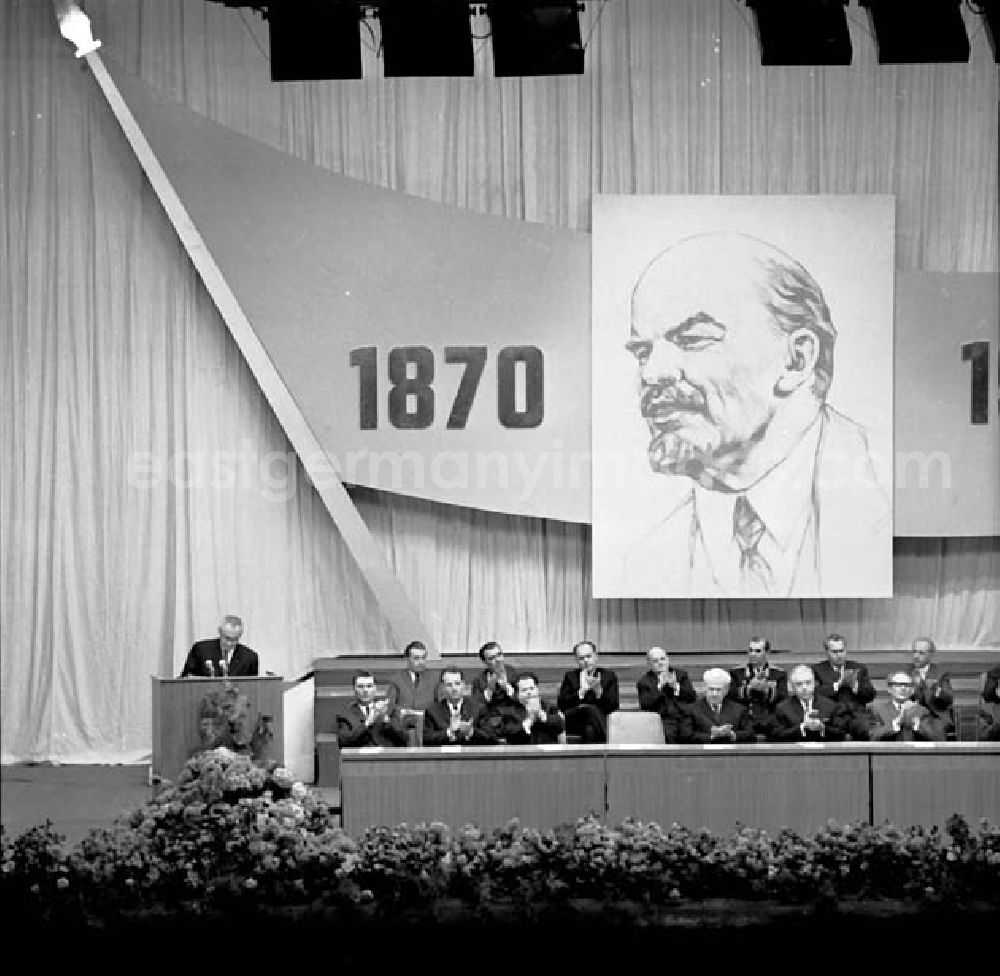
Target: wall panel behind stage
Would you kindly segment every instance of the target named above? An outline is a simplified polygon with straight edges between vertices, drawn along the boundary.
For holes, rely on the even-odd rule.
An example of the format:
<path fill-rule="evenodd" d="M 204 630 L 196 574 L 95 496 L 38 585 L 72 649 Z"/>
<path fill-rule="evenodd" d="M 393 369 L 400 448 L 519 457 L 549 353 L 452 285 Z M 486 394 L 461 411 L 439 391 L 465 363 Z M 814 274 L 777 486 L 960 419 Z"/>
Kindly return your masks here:
<path fill-rule="evenodd" d="M 179 243 L 94 82 L 59 35 L 48 3 L 11 0 L 0 5 L 0 630 L 4 759 L 123 760 L 149 752 L 148 673 L 175 673 L 191 639 L 209 635 L 219 612 L 241 611 L 267 668 L 292 676 L 306 669 L 315 655 L 341 649 L 385 650 L 389 637 L 384 622 Z M 107 53 L 170 97 L 230 127 L 339 173 L 470 209 L 588 231 L 592 193 L 888 193 L 897 195 L 897 264 L 900 270 L 993 271 L 997 270 L 997 74 L 981 23 L 967 13 L 974 54 L 969 65 L 878 66 L 860 10 L 850 7 L 856 63 L 844 68 L 762 68 L 745 6 L 722 1 L 588 3 L 582 31 L 591 37 L 585 76 L 543 79 L 407 79 L 273 85 L 268 78 L 266 26 L 253 14 L 198 0 L 92 0 L 86 6 Z M 590 601 L 589 528 L 471 511 L 357 489 L 353 496 L 426 622 L 444 648 L 465 648 L 495 636 L 514 649 L 564 647 L 586 632 L 610 648 L 632 649 L 664 638 L 672 647 L 741 647 L 750 629 L 768 632 L 785 647 L 815 646 L 822 631 L 839 628 L 855 646 L 896 647 L 923 630 L 947 646 L 999 647 L 1000 549 L 996 540 L 896 540 L 896 599 L 889 601 Z M 181 476 L 137 488 L 126 475 L 138 451 L 176 463 Z M 212 464 L 227 455 L 234 485 L 214 488 L 192 465 Z"/>

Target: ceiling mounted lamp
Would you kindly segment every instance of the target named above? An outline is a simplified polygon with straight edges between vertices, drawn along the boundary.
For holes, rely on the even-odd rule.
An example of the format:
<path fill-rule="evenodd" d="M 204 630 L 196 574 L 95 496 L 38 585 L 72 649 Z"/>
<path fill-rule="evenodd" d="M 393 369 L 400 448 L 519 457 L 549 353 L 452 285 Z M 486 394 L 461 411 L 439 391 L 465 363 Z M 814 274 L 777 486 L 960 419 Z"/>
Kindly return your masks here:
<path fill-rule="evenodd" d="M 848 0 L 746 0 L 747 5 L 754 13 L 761 50 L 761 64 L 766 66 L 777 65 L 846 65 L 851 63 L 852 48 L 845 9 Z"/>
<path fill-rule="evenodd" d="M 879 64 L 969 62 L 971 47 L 961 12 L 961 0 L 858 0 L 861 6 L 867 8 L 875 36 Z"/>
<path fill-rule="evenodd" d="M 383 72 L 386 77 L 413 76 L 474 76 L 474 62 L 469 3 L 465 0 L 424 0 L 418 4 L 410 0 L 381 0 L 378 6 L 378 16 L 381 25 Z"/>
<path fill-rule="evenodd" d="M 297 0 L 291 2 L 268 3 L 265 13 L 269 24 L 271 75 L 272 81 L 303 81 L 337 79 L 361 79 L 363 75 L 360 42 L 360 23 L 362 12 L 358 3 L 333 0 Z"/>
<path fill-rule="evenodd" d="M 583 3 L 552 2 L 524 0 L 495 0 L 485 5 L 490 20 L 495 77 L 573 74 L 582 74 L 584 70 L 584 53 L 578 16 Z"/>
<path fill-rule="evenodd" d="M 90 19 L 74 0 L 55 0 L 55 9 L 61 35 L 75 45 L 75 58 L 81 58 L 97 50 L 101 45 L 101 41 L 93 38 Z"/>

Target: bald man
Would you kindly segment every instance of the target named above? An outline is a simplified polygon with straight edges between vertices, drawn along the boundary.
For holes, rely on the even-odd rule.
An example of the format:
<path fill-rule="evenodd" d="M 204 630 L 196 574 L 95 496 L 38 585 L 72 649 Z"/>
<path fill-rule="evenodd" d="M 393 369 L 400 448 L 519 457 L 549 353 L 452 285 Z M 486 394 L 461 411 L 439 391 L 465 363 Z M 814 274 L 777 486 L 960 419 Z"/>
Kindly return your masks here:
<path fill-rule="evenodd" d="M 640 710 L 657 712 L 661 716 L 666 744 L 679 744 L 684 734 L 686 715 L 682 706 L 696 702 L 696 694 L 687 672 L 671 666 L 668 651 L 655 645 L 647 651 L 647 658 L 650 668 L 637 682 Z"/>
<path fill-rule="evenodd" d="M 632 295 L 631 333 L 626 347 L 638 360 L 642 415 L 649 428 L 648 461 L 654 473 L 688 478 L 688 488 L 624 561 L 628 581 L 662 580 L 662 595 L 713 597 L 828 597 L 891 594 L 892 523 L 890 498 L 879 479 L 886 466 L 875 464 L 865 430 L 825 403 L 833 377 L 836 330 L 820 286 L 800 263 L 771 245 L 740 233 L 710 233 L 681 240 L 657 256 L 641 273 Z"/>
<path fill-rule="evenodd" d="M 219 624 L 217 638 L 196 642 L 190 649 L 180 676 L 213 677 L 246 676 L 257 676 L 259 672 L 259 659 L 255 651 L 240 643 L 243 631 L 243 621 L 236 615 L 226 615 Z"/>

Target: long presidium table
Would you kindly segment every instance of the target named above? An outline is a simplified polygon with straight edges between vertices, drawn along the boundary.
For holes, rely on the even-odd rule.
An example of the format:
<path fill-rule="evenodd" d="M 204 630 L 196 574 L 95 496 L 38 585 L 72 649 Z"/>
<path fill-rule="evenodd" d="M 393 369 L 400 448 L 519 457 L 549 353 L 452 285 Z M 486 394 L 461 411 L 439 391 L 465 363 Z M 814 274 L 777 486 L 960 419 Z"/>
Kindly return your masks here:
<path fill-rule="evenodd" d="M 726 833 L 740 823 L 773 831 L 786 827 L 802 832 L 819 829 L 826 821 L 940 825 L 953 813 L 1000 822 L 1000 745 L 983 743 L 894 744 L 850 743 L 735 746 L 584 746 L 580 745 L 345 749 L 342 754 L 341 819 L 346 830 L 359 835 L 369 826 L 438 821 L 455 829 L 472 822 L 486 829 L 519 817 L 522 825 L 545 829 L 592 813 L 613 825 L 628 817 L 665 826 L 675 823 Z"/>

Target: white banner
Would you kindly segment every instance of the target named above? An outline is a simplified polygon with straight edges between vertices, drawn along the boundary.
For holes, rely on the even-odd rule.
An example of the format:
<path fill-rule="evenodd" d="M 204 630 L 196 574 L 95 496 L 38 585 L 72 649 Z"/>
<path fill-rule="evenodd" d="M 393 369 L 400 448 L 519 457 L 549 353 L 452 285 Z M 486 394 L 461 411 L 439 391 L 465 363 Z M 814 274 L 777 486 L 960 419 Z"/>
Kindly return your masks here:
<path fill-rule="evenodd" d="M 591 521 L 591 235 L 476 214 L 344 178 L 226 129 L 152 92 L 142 81 L 108 62 L 123 96 L 324 454 L 306 465 L 314 475 L 328 465 L 347 482 L 469 507 L 576 522 Z M 896 535 L 968 535 L 1000 532 L 997 508 L 996 275 L 910 275 L 898 278 L 896 317 Z M 720 210 L 716 231 L 729 221 L 786 251 L 812 273 L 828 301 L 838 335 L 829 404 L 876 435 L 870 450 L 891 457 L 890 397 L 891 239 L 885 198 L 727 198 L 745 211 L 742 223 Z M 613 227 L 606 197 L 595 199 L 594 370 L 600 401 L 619 419 L 600 436 L 622 457 L 640 462 L 630 505 L 649 516 L 664 501 L 666 480 L 644 461 L 649 439 L 635 390 L 636 361 L 627 351 L 630 289 L 645 263 L 687 231 L 664 221 L 663 206 L 693 207 L 703 215 L 722 203 L 712 198 L 643 198 L 624 198 Z M 141 459 L 137 476 L 168 476 L 175 459 Z M 225 476 L 232 459 L 211 458 L 199 470 Z M 596 458 L 595 497 L 606 493 Z M 608 505 L 625 504 L 626 495 L 608 495 Z M 980 406 L 974 423 L 969 398 Z"/>

